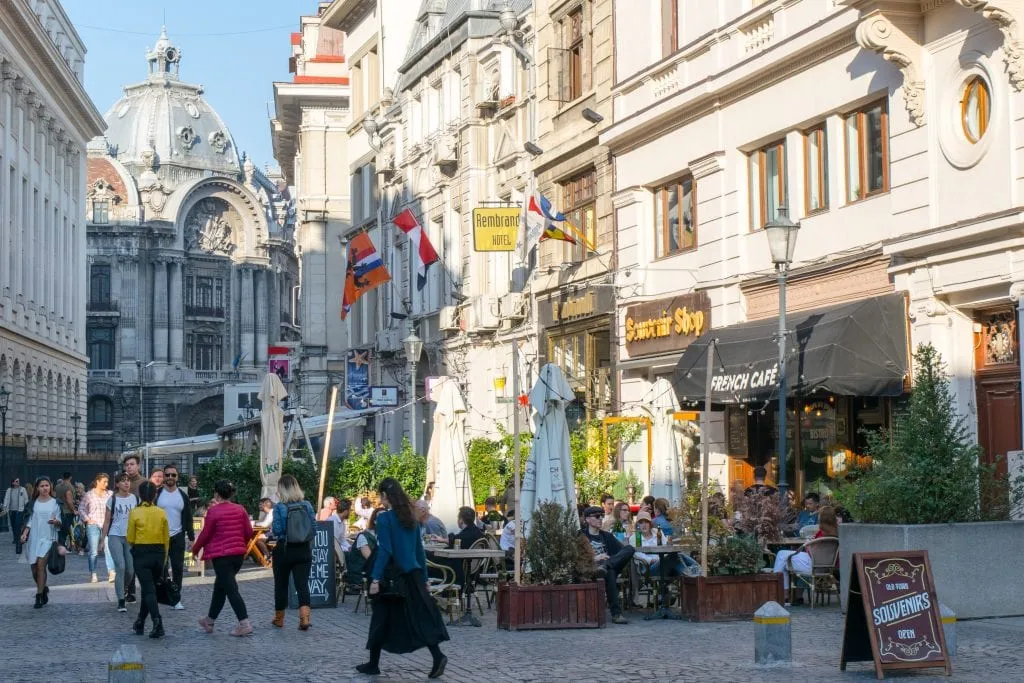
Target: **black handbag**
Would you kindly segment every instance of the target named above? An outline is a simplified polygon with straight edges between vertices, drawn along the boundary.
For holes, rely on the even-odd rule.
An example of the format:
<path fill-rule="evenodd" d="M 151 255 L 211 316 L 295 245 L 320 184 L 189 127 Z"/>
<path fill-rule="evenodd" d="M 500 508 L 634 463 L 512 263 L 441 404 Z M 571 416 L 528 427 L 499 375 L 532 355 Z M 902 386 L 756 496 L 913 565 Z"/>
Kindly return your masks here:
<path fill-rule="evenodd" d="M 168 567 L 165 563 L 162 576 L 158 578 L 155 584 L 155 591 L 158 604 L 173 606 L 180 602 L 181 592 L 181 588 L 172 582 Z"/>
<path fill-rule="evenodd" d="M 57 541 L 53 541 L 47 556 L 47 570 L 54 575 L 59 575 L 65 571 L 66 563 L 65 555 L 61 554 L 59 551 L 61 547 Z"/>

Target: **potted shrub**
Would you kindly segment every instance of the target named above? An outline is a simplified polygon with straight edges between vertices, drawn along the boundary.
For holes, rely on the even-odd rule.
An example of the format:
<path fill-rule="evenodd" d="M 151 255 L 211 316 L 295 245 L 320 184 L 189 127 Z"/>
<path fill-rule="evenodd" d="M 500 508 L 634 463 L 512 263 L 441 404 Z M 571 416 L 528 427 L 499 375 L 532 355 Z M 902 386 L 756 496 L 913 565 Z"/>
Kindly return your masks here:
<path fill-rule="evenodd" d="M 1024 597 L 1014 572 L 1006 570 L 1024 562 L 1024 523 L 1006 520 L 1020 499 L 1021 483 L 998 477 L 994 466 L 986 465 L 963 416 L 957 412 L 945 368 L 938 352 L 930 345 L 920 345 L 914 355 L 915 381 L 906 409 L 896 414 L 889 429 L 867 434 L 870 468 L 853 472 L 850 481 L 838 483 L 836 496 L 858 522 L 839 525 L 842 607 L 846 609 L 851 557 L 854 552 L 913 550 L 928 550 L 939 599 L 963 618 L 1024 615 Z"/>
<path fill-rule="evenodd" d="M 532 516 L 525 548 L 525 559 L 528 570 L 523 576 L 528 585 L 519 585 L 509 582 L 498 584 L 497 621 L 499 628 L 511 630 L 585 628 L 600 628 L 605 626 L 605 598 L 602 585 L 595 580 L 597 573 L 589 543 L 579 533 L 579 521 L 575 510 L 569 510 L 556 503 L 546 502 L 540 504 Z"/>

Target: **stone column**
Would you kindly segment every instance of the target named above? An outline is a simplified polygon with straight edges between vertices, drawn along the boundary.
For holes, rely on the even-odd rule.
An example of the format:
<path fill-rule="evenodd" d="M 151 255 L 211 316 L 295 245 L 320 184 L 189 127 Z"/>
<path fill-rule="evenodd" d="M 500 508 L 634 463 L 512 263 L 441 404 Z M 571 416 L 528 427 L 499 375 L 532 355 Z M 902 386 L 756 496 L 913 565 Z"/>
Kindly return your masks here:
<path fill-rule="evenodd" d="M 268 333 L 269 282 L 273 272 L 263 270 L 255 273 L 254 289 L 255 295 L 256 335 L 256 347 L 255 352 L 256 366 L 261 369 L 265 368 L 267 361 Z"/>
<path fill-rule="evenodd" d="M 170 362 L 181 367 L 184 361 L 184 323 L 183 300 L 183 273 L 184 259 L 176 257 L 170 265 Z"/>
<path fill-rule="evenodd" d="M 1015 282 L 1010 287 L 1009 292 L 1009 296 L 1016 304 L 1018 340 L 1019 340 L 1024 320 L 1024 282 Z M 1024 355 L 1018 350 L 1019 361 L 1021 372 L 1021 387 L 1024 388 Z M 1024 420 L 1024 400 L 1021 402 L 1022 420 Z M 1009 476 L 1013 477 L 1015 474 L 1011 471 Z M 1022 443 L 1024 443 L 1024 435 L 1022 435 Z"/>
<path fill-rule="evenodd" d="M 118 332 L 120 351 L 120 362 L 134 369 L 134 363 L 138 359 L 137 350 L 138 343 L 137 326 L 136 298 L 139 294 L 138 271 L 137 261 L 128 257 L 118 257 L 116 264 L 117 269 L 120 274 L 120 292 L 117 299 L 120 313 L 120 318 Z"/>
<path fill-rule="evenodd" d="M 241 345 L 242 360 L 241 365 L 252 367 L 255 361 L 255 317 L 253 271 L 250 266 L 242 266 L 241 271 L 241 290 L 240 313 Z"/>
<path fill-rule="evenodd" d="M 12 296 L 12 272 L 14 257 L 11 248 L 13 238 L 12 231 L 13 227 L 12 208 L 13 198 L 10 194 L 8 165 L 0 176 L 0 238 L 0 247 L 3 251 L 0 255 L 0 296 L 7 297 Z M 0 66 L 0 118 L 6 131 L 12 130 L 13 94 L 13 84 L 15 76 L 12 63 L 5 60 Z M 10 159 L 8 150 L 10 135 L 0 135 L 0 151 L 5 159 Z"/>
<path fill-rule="evenodd" d="M 168 276 L 167 267 L 168 263 L 166 257 L 157 257 L 154 261 L 154 309 L 153 332 L 153 348 L 154 360 L 158 362 L 167 362 L 168 358 L 169 325 Z"/>

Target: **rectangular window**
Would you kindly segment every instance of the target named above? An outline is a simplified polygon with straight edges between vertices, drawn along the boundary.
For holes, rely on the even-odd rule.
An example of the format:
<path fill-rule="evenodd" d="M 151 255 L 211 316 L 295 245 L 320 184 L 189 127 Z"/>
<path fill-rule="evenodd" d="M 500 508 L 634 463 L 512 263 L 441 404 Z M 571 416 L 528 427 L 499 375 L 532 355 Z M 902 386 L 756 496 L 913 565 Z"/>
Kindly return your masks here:
<path fill-rule="evenodd" d="M 94 370 L 115 369 L 114 338 L 114 327 L 88 327 L 87 332 L 87 342 L 89 358 L 89 368 Z"/>
<path fill-rule="evenodd" d="M 95 200 L 92 202 L 93 216 L 93 224 L 105 224 L 109 223 L 109 202 L 106 200 Z"/>
<path fill-rule="evenodd" d="M 566 57 L 568 76 L 566 97 L 571 101 L 581 97 L 589 88 L 589 79 L 591 67 L 590 60 L 589 31 L 588 25 L 590 17 L 589 3 L 585 3 L 571 11 L 561 22 L 562 38 L 562 46 L 567 50 Z"/>
<path fill-rule="evenodd" d="M 661 12 L 662 26 L 662 58 L 666 57 L 672 54 L 679 48 L 678 39 L 678 20 L 679 0 L 662 0 Z"/>
<path fill-rule="evenodd" d="M 186 308 L 191 308 L 194 304 L 194 276 L 184 276 L 184 290 L 183 297 Z"/>
<path fill-rule="evenodd" d="M 583 236 L 591 246 L 597 247 L 596 200 L 596 170 L 592 169 L 563 183 L 562 188 L 563 192 L 562 211 L 568 225 L 559 226 L 570 236 L 577 241 L 576 245 L 565 242 L 564 260 L 568 262 L 580 262 L 593 253 L 584 243 Z"/>
<path fill-rule="evenodd" d="M 220 335 L 196 333 L 189 333 L 186 337 L 186 356 L 191 369 L 202 371 L 220 370 L 222 366 L 222 339 Z"/>
<path fill-rule="evenodd" d="M 806 211 L 808 215 L 828 208 L 828 194 L 827 147 L 825 125 L 821 125 L 807 132 L 805 136 L 805 197 Z"/>
<path fill-rule="evenodd" d="M 788 189 L 786 178 L 786 146 L 783 140 L 757 150 L 750 155 L 751 229 L 761 229 L 768 222 L 777 217 L 779 208 L 786 205 Z"/>
<path fill-rule="evenodd" d="M 844 122 L 844 132 L 846 152 L 847 202 L 860 200 L 877 193 L 889 191 L 889 172 L 888 127 L 887 113 L 884 102 L 879 102 L 847 115 Z"/>
<path fill-rule="evenodd" d="M 697 247 L 696 196 L 693 178 L 688 176 L 656 190 L 654 207 L 656 238 L 656 256 L 661 258 Z"/>
<path fill-rule="evenodd" d="M 90 269 L 89 301 L 91 305 L 111 303 L 111 266 L 108 264 L 93 264 Z"/>

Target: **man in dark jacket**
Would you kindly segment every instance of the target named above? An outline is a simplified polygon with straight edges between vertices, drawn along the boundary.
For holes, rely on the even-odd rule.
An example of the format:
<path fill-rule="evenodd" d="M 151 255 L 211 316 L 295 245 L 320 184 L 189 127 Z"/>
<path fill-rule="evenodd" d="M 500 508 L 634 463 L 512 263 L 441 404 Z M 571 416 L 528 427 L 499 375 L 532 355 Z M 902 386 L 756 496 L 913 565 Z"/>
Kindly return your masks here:
<path fill-rule="evenodd" d="M 483 538 L 484 534 L 475 523 L 477 514 L 473 508 L 465 506 L 460 508 L 458 512 L 457 523 L 460 530 L 458 534 L 449 534 L 448 541 L 448 548 L 470 549 L 474 543 Z M 443 561 L 455 572 L 455 583 L 460 586 L 463 594 L 467 595 L 467 587 L 472 593 L 472 587 L 466 585 L 466 572 L 474 562 L 472 560 L 468 561 L 456 558 L 451 558 Z M 473 616 L 471 607 L 463 617 L 462 622 L 477 626 L 481 623 Z"/>
<path fill-rule="evenodd" d="M 606 597 L 612 616 L 612 624 L 627 624 L 628 622 L 622 614 L 617 584 L 617 579 L 620 572 L 627 567 L 636 550 L 631 546 L 624 546 L 611 533 L 602 530 L 602 523 L 605 513 L 601 507 L 591 506 L 584 511 L 585 526 L 580 532 L 589 542 L 594 552 L 594 561 L 603 573 L 606 587 Z"/>

